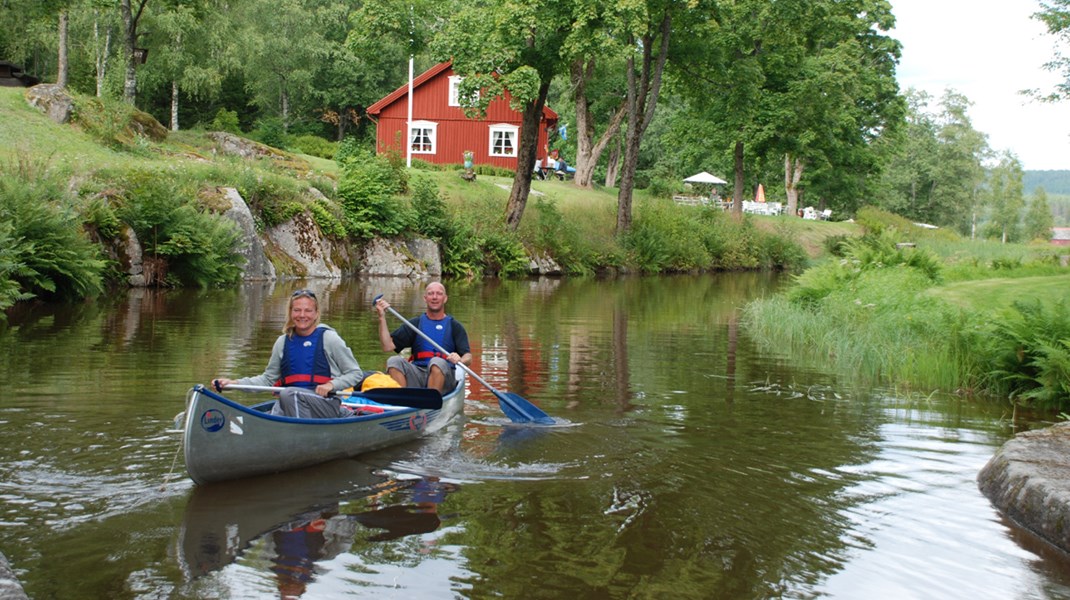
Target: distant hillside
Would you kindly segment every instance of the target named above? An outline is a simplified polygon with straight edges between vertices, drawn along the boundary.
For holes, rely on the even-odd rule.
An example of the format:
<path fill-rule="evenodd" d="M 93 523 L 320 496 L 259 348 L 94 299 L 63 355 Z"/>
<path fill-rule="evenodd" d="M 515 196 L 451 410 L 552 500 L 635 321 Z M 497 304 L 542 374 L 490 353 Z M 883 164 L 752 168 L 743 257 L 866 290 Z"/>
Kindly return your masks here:
<path fill-rule="evenodd" d="M 1043 187 L 1047 194 L 1057 194 L 1070 195 L 1070 170 L 1050 170 L 1028 171 L 1024 171 L 1023 184 L 1025 194 L 1030 195 L 1034 192 L 1037 187 Z"/>

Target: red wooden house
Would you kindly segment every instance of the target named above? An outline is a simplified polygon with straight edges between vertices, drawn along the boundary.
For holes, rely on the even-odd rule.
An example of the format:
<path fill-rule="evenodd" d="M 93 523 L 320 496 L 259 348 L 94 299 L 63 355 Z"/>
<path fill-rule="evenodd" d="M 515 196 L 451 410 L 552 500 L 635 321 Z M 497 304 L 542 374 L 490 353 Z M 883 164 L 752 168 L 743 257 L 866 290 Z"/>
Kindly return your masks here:
<path fill-rule="evenodd" d="M 450 61 L 435 66 L 413 79 L 412 127 L 405 136 L 408 110 L 408 82 L 368 108 L 367 113 L 377 125 L 377 153 L 393 148 L 406 155 L 405 140 L 411 144 L 413 159 L 439 164 L 463 164 L 465 151 L 472 151 L 474 164 L 491 165 L 515 170 L 517 166 L 517 153 L 520 137 L 521 113 L 510 108 L 508 93 L 491 101 L 483 119 L 468 118 L 459 102 L 458 87 L 461 78 L 454 75 Z M 538 138 L 538 158 L 543 158 L 547 144 L 547 129 L 556 127 L 558 115 L 546 106 L 543 112 Z"/>
<path fill-rule="evenodd" d="M 1051 244 L 1059 246 L 1070 246 L 1070 227 L 1053 227 L 1052 230 Z"/>

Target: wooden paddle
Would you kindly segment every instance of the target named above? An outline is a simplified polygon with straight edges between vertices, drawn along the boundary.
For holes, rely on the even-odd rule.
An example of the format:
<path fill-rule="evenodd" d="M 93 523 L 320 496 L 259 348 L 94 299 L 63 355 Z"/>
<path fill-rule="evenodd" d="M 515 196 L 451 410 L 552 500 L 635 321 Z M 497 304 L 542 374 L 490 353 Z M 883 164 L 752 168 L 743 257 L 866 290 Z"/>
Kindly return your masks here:
<path fill-rule="evenodd" d="M 436 410 L 442 408 L 443 402 L 442 396 L 437 390 L 428 388 L 394 388 L 385 387 L 357 392 L 335 392 L 331 394 L 342 397 L 361 398 L 383 404 L 399 407 Z M 232 384 L 222 388 L 224 390 L 280 392 L 287 388 L 281 387 Z"/>
<path fill-rule="evenodd" d="M 498 398 L 500 408 L 513 422 L 520 423 L 533 422 L 542 425 L 555 425 L 556 421 L 536 406 L 517 394 L 497 390 L 465 364 L 459 362 L 455 363 L 482 384 Z M 449 354 L 445 349 L 391 307 L 386 307 L 389 311 L 422 338 L 443 354 Z M 373 299 L 373 306 L 384 295 L 380 294 Z"/>

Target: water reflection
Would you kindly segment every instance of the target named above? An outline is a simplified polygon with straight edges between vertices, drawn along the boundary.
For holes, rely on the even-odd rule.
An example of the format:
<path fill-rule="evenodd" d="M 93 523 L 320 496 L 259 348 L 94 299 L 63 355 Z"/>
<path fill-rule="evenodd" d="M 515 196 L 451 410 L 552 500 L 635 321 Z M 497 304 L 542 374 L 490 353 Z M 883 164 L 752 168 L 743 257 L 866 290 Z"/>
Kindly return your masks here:
<path fill-rule="evenodd" d="M 320 573 L 319 564 L 351 549 L 355 544 L 380 543 L 436 531 L 442 523 L 439 507 L 451 493 L 460 489 L 459 485 L 433 476 L 412 476 L 379 472 L 360 462 L 344 460 L 290 473 L 195 487 L 191 494 L 184 513 L 177 543 L 182 565 L 188 579 L 193 580 L 222 569 L 248 555 L 267 558 L 278 590 L 283 597 L 300 597 Z"/>

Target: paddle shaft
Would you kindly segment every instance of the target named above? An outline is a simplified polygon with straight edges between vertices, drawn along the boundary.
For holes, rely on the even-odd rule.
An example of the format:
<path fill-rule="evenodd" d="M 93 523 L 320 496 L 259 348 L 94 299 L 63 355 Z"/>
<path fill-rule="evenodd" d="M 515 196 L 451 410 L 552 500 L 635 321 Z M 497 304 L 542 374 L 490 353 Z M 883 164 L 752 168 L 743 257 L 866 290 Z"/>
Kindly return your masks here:
<path fill-rule="evenodd" d="M 406 325 L 440 352 L 444 354 L 450 354 L 445 349 L 394 309 L 388 306 L 387 310 L 402 321 Z M 472 376 L 496 395 L 501 394 L 496 389 L 462 362 L 458 361 L 456 365 Z"/>

